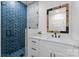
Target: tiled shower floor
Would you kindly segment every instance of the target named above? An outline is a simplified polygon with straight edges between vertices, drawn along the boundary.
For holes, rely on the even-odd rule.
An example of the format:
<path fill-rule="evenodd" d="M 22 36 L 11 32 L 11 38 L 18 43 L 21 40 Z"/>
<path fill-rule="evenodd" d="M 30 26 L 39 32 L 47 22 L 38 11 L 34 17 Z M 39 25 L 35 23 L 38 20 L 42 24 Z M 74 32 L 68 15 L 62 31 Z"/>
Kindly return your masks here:
<path fill-rule="evenodd" d="M 25 55 L 25 48 L 21 48 L 23 49 L 20 49 L 17 51 L 10 54 L 4 54 L 5 57 L 24 57 Z"/>

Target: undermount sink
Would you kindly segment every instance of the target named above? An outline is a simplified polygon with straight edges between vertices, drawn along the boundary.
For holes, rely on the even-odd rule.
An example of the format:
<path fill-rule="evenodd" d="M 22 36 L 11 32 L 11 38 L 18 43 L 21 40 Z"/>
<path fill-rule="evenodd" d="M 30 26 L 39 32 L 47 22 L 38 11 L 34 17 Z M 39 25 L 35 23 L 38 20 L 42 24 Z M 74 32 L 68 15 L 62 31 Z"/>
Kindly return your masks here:
<path fill-rule="evenodd" d="M 74 46 L 78 46 L 79 44 L 78 45 L 79 41 L 77 41 L 71 38 L 54 38 L 50 37 L 52 38 L 43 36 L 40 37 L 38 36 L 33 36 L 32 38 L 37 38 L 37 39 L 49 41 L 59 43 L 66 44 Z"/>

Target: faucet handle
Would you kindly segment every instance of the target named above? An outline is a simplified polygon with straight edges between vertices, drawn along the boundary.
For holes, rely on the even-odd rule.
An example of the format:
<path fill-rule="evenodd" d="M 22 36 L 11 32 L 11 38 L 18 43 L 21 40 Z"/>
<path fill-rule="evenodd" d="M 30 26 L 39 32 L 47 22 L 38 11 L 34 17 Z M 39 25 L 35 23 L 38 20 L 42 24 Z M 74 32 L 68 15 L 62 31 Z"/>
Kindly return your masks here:
<path fill-rule="evenodd" d="M 54 35 L 51 36 L 54 37 Z"/>
<path fill-rule="evenodd" d="M 59 39 L 61 35 L 58 35 L 58 37 Z"/>
<path fill-rule="evenodd" d="M 55 33 L 55 38 L 57 38 L 57 35 L 55 31 L 54 35 Z"/>

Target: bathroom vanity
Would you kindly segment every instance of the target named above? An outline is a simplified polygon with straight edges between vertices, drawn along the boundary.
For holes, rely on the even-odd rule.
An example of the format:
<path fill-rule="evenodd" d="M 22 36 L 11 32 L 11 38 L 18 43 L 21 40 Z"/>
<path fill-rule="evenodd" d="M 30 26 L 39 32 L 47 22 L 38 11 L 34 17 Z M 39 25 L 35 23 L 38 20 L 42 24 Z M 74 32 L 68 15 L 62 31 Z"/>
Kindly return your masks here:
<path fill-rule="evenodd" d="M 40 33 L 42 33 L 48 36 L 43 37 L 43 36 L 44 35 L 40 36 L 42 34 L 39 34 L 39 36 L 35 35 L 37 36 L 32 35 L 34 36 L 28 35 L 28 57 L 79 57 L 79 42 L 78 37 L 76 41 L 76 39 L 71 37 L 72 35 L 73 37 L 73 32 L 76 31 L 76 30 L 73 31 L 73 25 L 71 23 L 72 18 L 73 20 L 73 16 L 71 19 L 72 14 L 71 16 L 71 12 L 74 14 L 71 10 L 71 7 L 73 11 L 74 7 L 73 9 L 74 6 L 72 4 L 72 8 L 70 4 L 65 4 L 63 3 L 62 5 L 59 3 L 61 5 L 53 7 L 53 4 L 52 6 L 49 4 L 51 3 L 52 4 L 51 2 L 49 3 L 46 3 L 45 1 L 45 6 L 43 2 L 41 2 L 40 1 L 39 6 L 43 6 L 41 7 L 39 7 L 39 24 L 38 33 L 40 30 Z M 52 36 L 51 38 L 50 35 L 52 34 L 55 34 L 53 35 Z M 27 32 L 31 32 L 29 33 L 34 34 L 30 31 Z M 50 5 L 51 7 L 53 8 L 49 8 Z M 61 34 L 62 37 L 60 37 L 60 34 Z M 58 4 L 52 3 L 56 5 Z M 45 12 L 46 10 L 47 12 L 47 13 Z M 35 32 L 37 31 L 32 31 Z M 46 7 L 47 5 L 48 7 Z M 59 35 L 57 35 L 58 33 Z M 67 34 L 67 38 L 66 36 Z"/>
<path fill-rule="evenodd" d="M 79 49 L 78 42 L 77 42 L 73 40 L 72 41 L 69 39 L 62 39 L 50 38 L 52 39 L 40 37 L 35 36 L 33 37 L 29 37 L 29 42 L 28 46 L 29 44 L 28 49 L 28 56 L 31 57 L 75 57 L 79 56 Z"/>

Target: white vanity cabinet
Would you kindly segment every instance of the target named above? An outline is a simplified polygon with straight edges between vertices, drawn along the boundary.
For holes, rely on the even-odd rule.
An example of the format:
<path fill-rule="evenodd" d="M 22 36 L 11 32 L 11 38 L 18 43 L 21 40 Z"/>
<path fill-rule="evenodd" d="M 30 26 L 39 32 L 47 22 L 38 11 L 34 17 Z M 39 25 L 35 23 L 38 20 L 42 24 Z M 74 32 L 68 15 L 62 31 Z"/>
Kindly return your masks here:
<path fill-rule="evenodd" d="M 66 56 L 74 56 L 75 50 L 75 48 L 71 46 L 58 43 L 54 42 L 44 41 L 46 40 L 41 40 L 40 43 L 40 47 L 43 46 L 48 47 L 50 51 L 51 50 L 53 51 L 51 51 L 53 56 L 55 57 L 59 55 L 63 56 L 61 57 Z M 78 51 L 78 50 L 77 49 L 77 51 Z M 40 50 L 40 52 L 41 52 L 41 51 Z M 57 55 L 57 53 L 58 53 L 58 54 Z"/>
<path fill-rule="evenodd" d="M 75 57 L 79 56 L 79 48 L 71 45 L 68 45 L 60 43 L 55 42 L 51 41 L 53 42 L 45 40 L 37 38 L 33 38 L 29 40 L 31 41 L 31 43 L 29 47 L 30 47 L 31 51 L 30 53 L 32 54 L 29 56 L 34 57 Z"/>
<path fill-rule="evenodd" d="M 40 48 L 39 52 L 39 56 L 42 57 L 52 57 L 52 50 L 50 48 L 43 46 L 38 47 Z"/>
<path fill-rule="evenodd" d="M 29 49 L 30 51 L 29 50 L 30 54 L 29 56 L 34 57 L 39 57 L 39 40 L 35 39 L 30 39 Z"/>

